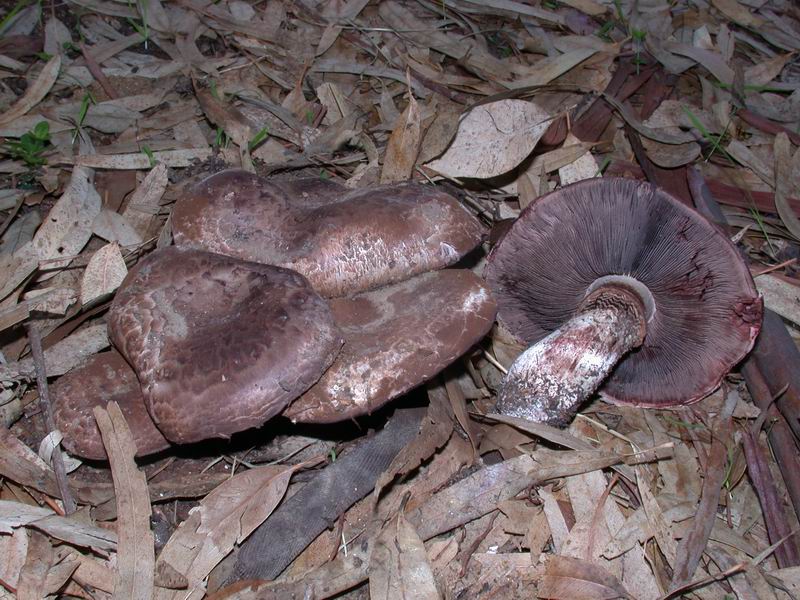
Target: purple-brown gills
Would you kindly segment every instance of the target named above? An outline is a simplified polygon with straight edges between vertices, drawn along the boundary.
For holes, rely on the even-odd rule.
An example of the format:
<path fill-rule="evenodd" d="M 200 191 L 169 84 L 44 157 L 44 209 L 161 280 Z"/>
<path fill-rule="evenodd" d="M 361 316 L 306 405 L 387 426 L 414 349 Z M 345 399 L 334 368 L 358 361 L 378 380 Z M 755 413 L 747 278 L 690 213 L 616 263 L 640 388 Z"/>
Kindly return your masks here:
<path fill-rule="evenodd" d="M 649 407 L 664 407 L 694 403 L 713 391 L 732 367 L 750 351 L 760 328 L 763 307 L 749 271 L 732 243 L 711 222 L 650 183 L 618 178 L 599 178 L 576 183 L 539 198 L 524 211 L 490 253 L 485 276 L 498 302 L 499 324 L 529 348 L 514 361 L 498 395 L 499 412 L 553 425 L 569 422 L 582 402 L 597 390 L 611 402 Z"/>
<path fill-rule="evenodd" d="M 486 232 L 477 219 L 448 195 L 422 185 L 381 186 L 355 192 L 322 180 L 270 182 L 235 169 L 208 177 L 177 203 L 173 216 L 176 246 L 158 249 L 143 259 L 130 271 L 113 301 L 108 318 L 110 340 L 120 352 L 113 369 L 95 369 L 93 390 L 82 395 L 67 383 L 86 377 L 82 368 L 64 377 L 54 391 L 60 428 L 69 434 L 71 452 L 94 460 L 105 457 L 97 429 L 86 418 L 94 406 L 115 399 L 116 381 L 124 380 L 130 424 L 141 456 L 178 444 L 229 436 L 260 425 L 284 411 L 292 420 L 325 423 L 356 417 L 373 411 L 430 378 L 467 351 L 491 329 L 497 308 L 485 282 L 469 270 L 446 269 L 479 244 Z"/>

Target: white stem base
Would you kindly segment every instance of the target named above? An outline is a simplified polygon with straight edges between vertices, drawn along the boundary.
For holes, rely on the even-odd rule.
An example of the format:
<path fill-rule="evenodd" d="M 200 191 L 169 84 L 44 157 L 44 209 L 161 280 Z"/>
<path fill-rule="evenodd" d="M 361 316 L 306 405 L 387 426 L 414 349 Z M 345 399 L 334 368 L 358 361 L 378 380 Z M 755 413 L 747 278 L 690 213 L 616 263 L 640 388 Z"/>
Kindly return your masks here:
<path fill-rule="evenodd" d="M 551 334 L 523 352 L 512 365 L 498 394 L 497 408 L 500 413 L 539 422 L 562 425 L 570 421 L 580 405 L 598 388 L 618 361 L 628 352 L 642 343 L 644 335 L 644 323 L 636 310 L 626 310 L 617 306 L 602 305 L 584 310 Z"/>

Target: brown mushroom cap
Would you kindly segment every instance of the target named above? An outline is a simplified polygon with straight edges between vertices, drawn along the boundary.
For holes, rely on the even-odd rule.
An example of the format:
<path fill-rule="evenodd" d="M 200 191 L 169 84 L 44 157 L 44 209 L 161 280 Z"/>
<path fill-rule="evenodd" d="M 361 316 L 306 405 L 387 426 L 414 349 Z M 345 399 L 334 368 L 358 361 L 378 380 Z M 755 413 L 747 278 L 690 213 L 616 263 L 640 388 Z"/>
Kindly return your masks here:
<path fill-rule="evenodd" d="M 406 279 L 420 273 L 449 266 L 478 245 L 483 235 L 483 228 L 479 221 L 452 197 L 429 186 L 414 184 L 383 186 L 345 192 L 337 184 L 270 182 L 245 171 L 228 169 L 198 183 L 188 195 L 178 201 L 172 215 L 172 226 L 176 244 L 261 263 L 281 266 L 295 270 L 307 277 L 317 291 L 324 296 L 335 297 L 375 288 Z"/>
<path fill-rule="evenodd" d="M 292 404 L 284 414 L 295 421 L 323 423 L 334 422 L 367 414 L 432 377 L 463 354 L 489 331 L 494 321 L 496 305 L 485 283 L 471 271 L 450 269 L 422 274 L 409 280 L 373 291 L 331 301 L 331 307 L 337 324 L 343 332 L 345 343 L 338 357 L 318 382 Z"/>
<path fill-rule="evenodd" d="M 622 358 L 600 391 L 611 401 L 653 407 L 687 404 L 699 400 L 715 389 L 728 371 L 750 351 L 761 324 L 762 304 L 749 272 L 732 243 L 705 218 L 650 183 L 618 178 L 584 180 L 542 197 L 526 209 L 490 254 L 485 276 L 498 301 L 500 322 L 524 343 L 533 345 L 573 316 L 598 279 L 607 276 L 626 276 L 644 285 L 651 295 L 654 306 L 648 308 L 645 343 Z"/>
<path fill-rule="evenodd" d="M 112 401 L 117 402 L 131 430 L 137 449 L 136 456 L 145 456 L 166 449 L 170 444 L 156 427 L 146 409 L 139 382 L 133 370 L 119 353 L 112 351 L 94 355 L 84 364 L 60 377 L 50 388 L 56 425 L 63 435 L 63 445 L 71 453 L 87 459 L 105 460 L 107 456 L 93 413 L 94 406 L 105 406 Z"/>
<path fill-rule="evenodd" d="M 110 339 L 136 370 L 150 415 L 166 438 L 175 443 L 186 443 L 214 437 L 228 438 L 233 433 L 263 424 L 313 384 L 332 361 L 342 344 L 327 303 L 314 292 L 305 278 L 292 271 L 194 250 L 169 247 L 151 253 L 130 271 L 112 303 L 108 318 Z"/>

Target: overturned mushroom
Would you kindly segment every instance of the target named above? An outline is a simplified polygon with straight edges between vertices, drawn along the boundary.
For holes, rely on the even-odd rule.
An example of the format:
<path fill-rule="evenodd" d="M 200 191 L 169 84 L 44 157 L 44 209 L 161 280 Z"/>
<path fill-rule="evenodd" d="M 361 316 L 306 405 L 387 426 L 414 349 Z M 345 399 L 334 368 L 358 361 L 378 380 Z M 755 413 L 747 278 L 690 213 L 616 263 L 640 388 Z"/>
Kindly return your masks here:
<path fill-rule="evenodd" d="M 486 278 L 497 298 L 499 322 L 510 332 L 530 347 L 513 363 L 498 395 L 498 411 L 536 421 L 561 423 L 568 422 L 580 404 L 605 381 L 600 393 L 613 402 L 660 408 L 696 402 L 714 390 L 727 372 L 750 351 L 761 324 L 762 304 L 748 270 L 731 242 L 703 217 L 651 184 L 624 179 L 607 178 L 582 181 L 545 196 L 527 208 L 489 255 Z"/>
<path fill-rule="evenodd" d="M 420 275 L 409 280 L 373 291 L 331 301 L 332 312 L 345 340 L 342 350 L 332 365 L 316 384 L 289 406 L 284 415 L 296 421 L 323 423 L 338 421 L 369 413 L 434 376 L 468 350 L 489 331 L 494 321 L 496 305 L 487 288 L 480 278 L 468 270 L 444 270 Z"/>
<path fill-rule="evenodd" d="M 372 289 L 453 264 L 478 244 L 483 234 L 482 225 L 452 197 L 431 187 L 417 184 L 382 186 L 350 191 L 334 183 L 311 180 L 275 183 L 241 170 L 228 170 L 213 175 L 198 183 L 189 194 L 178 201 L 172 214 L 172 225 L 176 244 L 295 270 L 308 278 L 315 290 L 323 296 L 335 297 Z"/>
<path fill-rule="evenodd" d="M 89 459 L 106 460 L 106 452 L 92 412 L 94 406 L 104 406 L 112 401 L 117 402 L 132 432 L 137 449 L 136 456 L 144 456 L 166 449 L 170 444 L 156 427 L 146 409 L 140 385 L 135 373 L 119 353 L 113 350 L 92 356 L 85 364 L 60 377 L 51 389 L 55 421 L 63 436 L 63 445 L 70 453 Z"/>
<path fill-rule="evenodd" d="M 316 382 L 342 346 L 327 303 L 318 296 L 299 273 L 195 250 L 168 247 L 149 254 L 128 274 L 112 304 L 108 318 L 110 339 L 137 372 L 148 410 L 160 431 L 170 442 L 185 443 L 216 437 L 227 437 L 236 432 L 261 425 Z"/>

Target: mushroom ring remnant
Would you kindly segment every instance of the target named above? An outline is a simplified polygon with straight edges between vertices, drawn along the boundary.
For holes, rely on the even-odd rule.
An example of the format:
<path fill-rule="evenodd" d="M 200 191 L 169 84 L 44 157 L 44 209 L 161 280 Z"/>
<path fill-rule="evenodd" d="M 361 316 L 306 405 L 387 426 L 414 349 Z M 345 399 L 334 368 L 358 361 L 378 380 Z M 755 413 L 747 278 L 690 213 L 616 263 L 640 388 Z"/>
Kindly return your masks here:
<path fill-rule="evenodd" d="M 733 244 L 711 222 L 650 183 L 617 178 L 583 180 L 546 195 L 526 208 L 489 255 L 485 276 L 498 301 L 498 321 L 529 348 L 514 361 L 498 394 L 498 410 L 505 414 L 558 425 L 569 421 L 582 402 L 601 385 L 600 393 L 612 402 L 649 407 L 663 407 L 693 403 L 713 392 L 727 372 L 750 351 L 760 328 L 763 306 L 749 272 Z"/>
<path fill-rule="evenodd" d="M 349 190 L 336 183 L 307 180 L 292 182 L 273 182 L 242 170 L 226 170 L 202 180 L 176 203 L 172 216 L 172 226 L 176 245 L 195 248 L 256 262 L 290 268 L 307 277 L 316 291 L 326 297 L 343 296 L 401 281 L 418 274 L 452 265 L 479 243 L 483 233 L 481 223 L 451 196 L 432 187 L 413 183 Z"/>
<path fill-rule="evenodd" d="M 112 303 L 108 316 L 109 338 L 136 370 L 148 411 L 160 431 L 172 443 L 187 443 L 215 437 L 228 437 L 233 433 L 263 424 L 316 382 L 338 352 L 342 343 L 328 304 L 316 294 L 304 277 L 292 271 L 194 250 L 169 247 L 152 252 L 130 271 Z"/>

